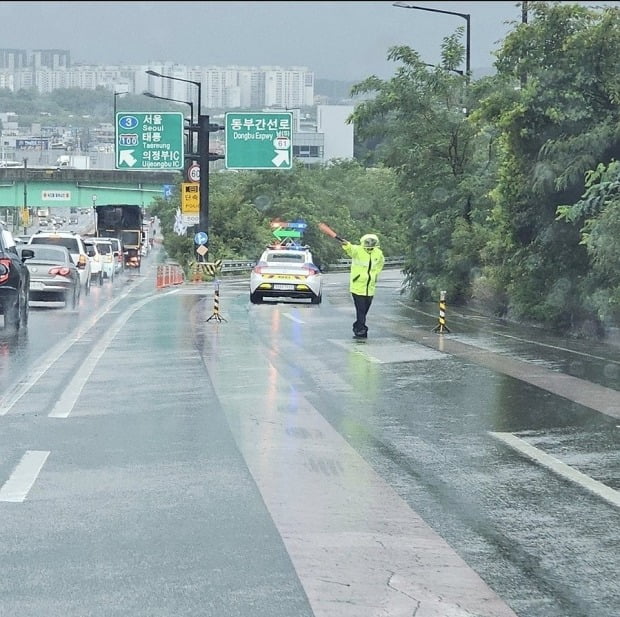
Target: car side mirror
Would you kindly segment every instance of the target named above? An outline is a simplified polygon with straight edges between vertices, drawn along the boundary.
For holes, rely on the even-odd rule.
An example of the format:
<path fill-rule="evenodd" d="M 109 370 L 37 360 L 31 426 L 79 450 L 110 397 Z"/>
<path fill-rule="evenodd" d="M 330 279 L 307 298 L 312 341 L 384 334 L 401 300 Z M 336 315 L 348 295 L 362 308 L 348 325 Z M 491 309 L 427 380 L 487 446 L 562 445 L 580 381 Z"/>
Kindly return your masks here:
<path fill-rule="evenodd" d="M 21 252 L 21 258 L 22 262 L 23 262 L 34 257 L 34 251 L 31 249 L 22 249 Z"/>

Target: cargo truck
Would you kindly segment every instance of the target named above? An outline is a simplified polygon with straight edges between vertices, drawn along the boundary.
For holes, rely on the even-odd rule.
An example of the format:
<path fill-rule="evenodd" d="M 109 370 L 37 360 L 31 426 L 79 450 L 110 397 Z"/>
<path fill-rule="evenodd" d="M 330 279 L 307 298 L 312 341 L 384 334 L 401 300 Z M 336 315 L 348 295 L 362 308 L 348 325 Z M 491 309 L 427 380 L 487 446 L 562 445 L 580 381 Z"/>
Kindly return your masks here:
<path fill-rule="evenodd" d="M 95 236 L 100 237 L 109 237 L 118 238 L 122 244 L 124 268 L 140 269 L 141 259 L 143 212 L 141 207 L 136 205 L 116 204 L 108 204 L 95 206 L 96 216 L 96 229 Z"/>

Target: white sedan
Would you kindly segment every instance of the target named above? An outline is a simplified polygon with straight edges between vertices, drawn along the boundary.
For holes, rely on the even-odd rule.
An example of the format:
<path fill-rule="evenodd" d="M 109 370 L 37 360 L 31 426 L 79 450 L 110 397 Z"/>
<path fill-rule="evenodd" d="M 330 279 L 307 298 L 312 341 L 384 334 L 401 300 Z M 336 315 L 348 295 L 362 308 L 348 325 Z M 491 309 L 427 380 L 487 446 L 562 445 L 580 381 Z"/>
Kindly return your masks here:
<path fill-rule="evenodd" d="M 266 298 L 276 298 L 309 299 L 312 304 L 320 304 L 322 300 L 322 276 L 320 270 L 313 262 L 313 256 L 307 247 L 277 245 L 269 247 L 263 252 L 259 260 L 252 270 L 250 277 L 250 301 L 254 304 L 259 304 Z"/>

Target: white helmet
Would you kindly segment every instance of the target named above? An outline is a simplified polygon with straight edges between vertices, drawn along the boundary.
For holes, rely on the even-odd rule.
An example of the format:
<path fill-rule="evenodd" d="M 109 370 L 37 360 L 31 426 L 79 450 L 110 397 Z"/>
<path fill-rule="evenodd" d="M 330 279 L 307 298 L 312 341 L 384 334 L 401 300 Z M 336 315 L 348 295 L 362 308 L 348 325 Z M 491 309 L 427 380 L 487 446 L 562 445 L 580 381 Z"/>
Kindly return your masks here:
<path fill-rule="evenodd" d="M 369 233 L 371 234 L 366 234 L 361 237 L 360 243 L 363 247 L 367 249 L 371 249 L 379 246 L 379 240 L 376 234 Z"/>

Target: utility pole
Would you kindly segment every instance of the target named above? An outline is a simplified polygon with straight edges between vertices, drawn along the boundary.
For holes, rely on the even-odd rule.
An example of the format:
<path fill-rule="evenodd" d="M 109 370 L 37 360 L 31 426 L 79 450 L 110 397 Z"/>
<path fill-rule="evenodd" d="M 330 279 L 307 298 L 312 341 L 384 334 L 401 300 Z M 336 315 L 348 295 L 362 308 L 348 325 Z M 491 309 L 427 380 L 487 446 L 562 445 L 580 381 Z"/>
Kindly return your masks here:
<path fill-rule="evenodd" d="M 203 231 L 208 234 L 209 226 L 209 164 L 210 160 L 209 145 L 209 124 L 210 118 L 208 114 L 204 115 L 199 112 L 198 117 L 199 126 L 198 129 L 198 149 L 200 169 L 199 188 L 200 199 L 199 218 L 199 231 Z"/>
<path fill-rule="evenodd" d="M 198 113 L 198 125 L 192 130 L 197 130 L 198 135 L 197 142 L 197 154 L 190 157 L 197 160 L 200 167 L 199 190 L 200 199 L 199 202 L 199 220 L 198 231 L 206 233 L 208 238 L 209 228 L 209 184 L 210 180 L 209 167 L 210 162 L 224 158 L 224 156 L 210 152 L 209 133 L 225 129 L 224 127 L 210 122 L 210 118 L 209 114 Z"/>
<path fill-rule="evenodd" d="M 27 225 L 26 226 L 27 218 L 28 207 L 27 182 L 27 165 L 28 159 L 24 157 L 23 161 L 24 167 L 24 177 L 23 184 L 24 182 L 23 197 L 23 210 L 22 214 L 23 228 L 23 232 L 25 236 L 28 232 Z"/>

